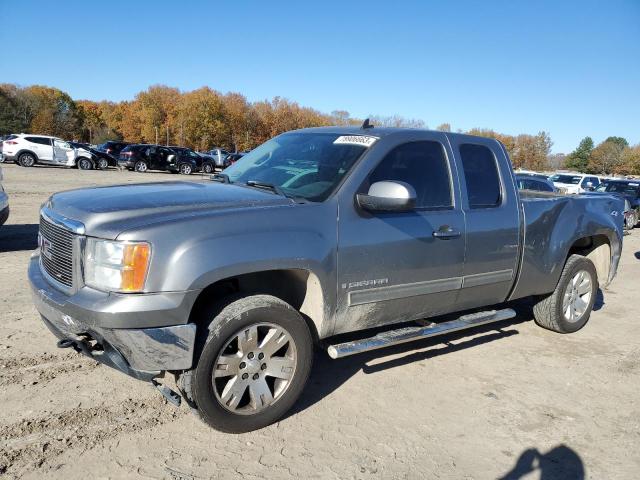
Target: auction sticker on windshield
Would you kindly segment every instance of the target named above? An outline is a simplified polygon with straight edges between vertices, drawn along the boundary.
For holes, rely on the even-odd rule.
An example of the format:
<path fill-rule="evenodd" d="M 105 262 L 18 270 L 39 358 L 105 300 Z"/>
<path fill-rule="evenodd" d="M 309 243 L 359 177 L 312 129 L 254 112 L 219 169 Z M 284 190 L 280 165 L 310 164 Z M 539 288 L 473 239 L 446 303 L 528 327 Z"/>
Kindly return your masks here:
<path fill-rule="evenodd" d="M 360 135 L 351 135 L 347 136 L 340 136 L 332 143 L 337 144 L 341 144 L 358 145 L 366 147 L 369 147 L 379 139 L 377 137 Z"/>

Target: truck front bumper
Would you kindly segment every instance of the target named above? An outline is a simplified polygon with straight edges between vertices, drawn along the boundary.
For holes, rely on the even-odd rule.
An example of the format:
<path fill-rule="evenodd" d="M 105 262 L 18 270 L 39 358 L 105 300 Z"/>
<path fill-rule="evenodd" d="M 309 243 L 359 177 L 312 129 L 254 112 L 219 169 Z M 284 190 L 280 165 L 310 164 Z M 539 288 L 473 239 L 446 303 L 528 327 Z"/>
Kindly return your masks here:
<path fill-rule="evenodd" d="M 196 332 L 196 324 L 185 324 L 143 328 L 108 328 L 100 324 L 99 320 L 104 312 L 108 310 L 111 324 L 131 323 L 131 319 L 135 317 L 135 312 L 117 311 L 118 306 L 122 309 L 121 298 L 115 297 L 111 301 L 115 309 L 109 310 L 108 305 L 110 295 L 106 294 L 96 304 L 102 312 L 93 311 L 50 285 L 41 272 L 38 254 L 34 254 L 30 261 L 28 273 L 34 303 L 45 324 L 59 340 L 58 346 L 72 347 L 77 351 L 135 378 L 142 380 L 151 380 L 162 372 L 188 369 L 192 366 Z M 164 298 L 161 303 L 167 305 L 167 311 L 154 310 L 153 314 L 162 319 L 176 316 L 176 309 L 183 309 L 182 301 L 176 308 L 174 301 L 167 303 Z M 163 294 L 138 296 L 146 297 L 150 304 L 158 303 L 158 297 Z M 148 324 L 148 318 L 143 314 L 151 312 L 139 312 Z"/>

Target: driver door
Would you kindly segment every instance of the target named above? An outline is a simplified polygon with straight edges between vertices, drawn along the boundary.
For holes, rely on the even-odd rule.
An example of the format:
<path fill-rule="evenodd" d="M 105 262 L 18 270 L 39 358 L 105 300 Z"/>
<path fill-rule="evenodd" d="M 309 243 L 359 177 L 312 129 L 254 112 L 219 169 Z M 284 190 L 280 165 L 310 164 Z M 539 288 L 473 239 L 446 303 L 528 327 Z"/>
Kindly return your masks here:
<path fill-rule="evenodd" d="M 456 172 L 450 149 L 443 134 L 424 133 L 424 140 L 407 142 L 392 149 L 375 167 L 361 188 L 361 193 L 366 193 L 372 183 L 389 180 L 407 183 L 416 190 L 416 207 L 410 212 L 385 212 L 371 213 L 362 211 L 351 198 L 340 204 L 338 255 L 338 310 L 334 334 L 423 318 L 453 311 L 461 288 L 465 253 L 465 221 L 456 189 Z"/>

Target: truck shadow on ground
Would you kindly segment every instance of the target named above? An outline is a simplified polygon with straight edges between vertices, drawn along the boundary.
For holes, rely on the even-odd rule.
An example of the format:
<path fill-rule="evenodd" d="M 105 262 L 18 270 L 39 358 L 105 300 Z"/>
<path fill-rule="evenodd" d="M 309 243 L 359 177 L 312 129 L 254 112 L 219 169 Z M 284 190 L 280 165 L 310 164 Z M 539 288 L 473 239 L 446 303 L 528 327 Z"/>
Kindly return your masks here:
<path fill-rule="evenodd" d="M 534 477 L 543 480 L 583 480 L 585 477 L 585 469 L 581 457 L 573 450 L 565 445 L 561 444 L 544 453 L 535 448 L 531 448 L 526 450 L 521 454 L 513 468 L 498 480 L 519 480 L 529 476 L 533 472 L 539 472 L 539 477 Z"/>
<path fill-rule="evenodd" d="M 427 339 L 415 341 L 368 352 L 336 360 L 332 360 L 324 350 L 317 349 L 314 356 L 314 363 L 309 381 L 301 397 L 287 416 L 293 415 L 310 407 L 332 393 L 359 371 L 369 375 L 393 368 L 430 359 L 442 355 L 451 354 L 469 348 L 510 337 L 519 333 L 515 326 L 533 319 L 532 304 L 526 300 L 507 305 L 517 311 L 515 318 Z M 445 321 L 458 316 L 439 317 L 437 321 Z M 380 362 L 376 361 L 389 356 L 393 358 Z M 377 330 L 371 330 L 370 335 L 374 335 Z M 471 335 L 475 337 L 462 340 Z"/>
<path fill-rule="evenodd" d="M 39 225 L 37 224 L 10 224 L 0 227 L 0 253 L 24 251 L 33 250 L 37 248 L 37 240 Z"/>

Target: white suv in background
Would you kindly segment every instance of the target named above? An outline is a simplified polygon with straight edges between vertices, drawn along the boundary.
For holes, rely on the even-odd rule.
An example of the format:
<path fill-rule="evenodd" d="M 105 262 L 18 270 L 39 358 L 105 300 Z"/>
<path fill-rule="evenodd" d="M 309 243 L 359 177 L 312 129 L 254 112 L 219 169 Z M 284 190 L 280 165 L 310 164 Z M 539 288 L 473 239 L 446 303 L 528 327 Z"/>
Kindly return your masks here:
<path fill-rule="evenodd" d="M 549 177 L 549 180 L 553 182 L 554 186 L 568 194 L 574 194 L 583 193 L 589 191 L 594 191 L 599 186 L 600 182 L 599 178 L 596 176 L 584 174 L 561 173 L 557 173 Z"/>
<path fill-rule="evenodd" d="M 24 167 L 31 167 L 37 163 L 70 167 L 74 167 L 81 158 L 76 150 L 67 142 L 59 138 L 50 136 L 30 134 L 19 134 L 14 137 L 3 142 L 3 154 L 5 157 L 5 161 L 12 161 Z"/>

